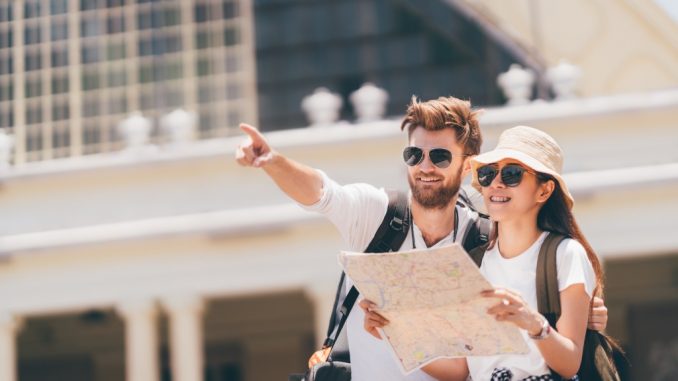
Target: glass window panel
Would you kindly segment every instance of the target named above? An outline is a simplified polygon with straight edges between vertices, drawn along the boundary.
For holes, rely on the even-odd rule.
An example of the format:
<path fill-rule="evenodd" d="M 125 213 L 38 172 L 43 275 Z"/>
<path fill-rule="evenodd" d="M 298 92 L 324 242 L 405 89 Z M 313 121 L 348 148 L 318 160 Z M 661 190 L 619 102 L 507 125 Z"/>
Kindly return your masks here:
<path fill-rule="evenodd" d="M 101 59 L 101 50 L 97 44 L 92 46 L 83 46 L 81 49 L 81 62 L 85 64 L 90 63 L 99 62 Z"/>
<path fill-rule="evenodd" d="M 117 114 L 121 114 L 127 112 L 127 106 L 126 97 L 122 96 L 116 96 L 109 99 L 108 104 L 108 115 Z"/>
<path fill-rule="evenodd" d="M 32 78 L 26 79 L 25 84 L 25 94 L 26 98 L 30 98 L 37 97 L 41 96 L 43 91 L 43 86 L 41 76 L 36 78 Z"/>
<path fill-rule="evenodd" d="M 52 78 L 51 85 L 52 83 L 52 89 L 51 87 L 52 94 L 58 94 L 67 93 L 69 90 L 69 83 L 68 78 L 69 77 L 66 76 L 62 77 L 56 77 Z"/>
<path fill-rule="evenodd" d="M 69 104 L 67 100 L 55 102 L 52 108 L 52 121 L 58 121 L 68 119 L 70 118 L 69 113 Z"/>
<path fill-rule="evenodd" d="M 151 12 L 149 11 L 140 11 L 137 15 L 137 29 L 141 30 L 150 29 L 152 25 Z"/>
<path fill-rule="evenodd" d="M 231 19 L 237 17 L 239 14 L 238 4 L 237 0 L 225 0 L 223 3 L 223 8 L 222 10 L 224 19 Z"/>
<path fill-rule="evenodd" d="M 126 46 L 124 42 L 110 42 L 107 47 L 107 60 L 112 61 L 126 58 Z"/>
<path fill-rule="evenodd" d="M 55 148 L 70 147 L 70 130 L 64 126 L 59 126 L 62 128 L 54 128 L 52 132 L 53 146 Z"/>
<path fill-rule="evenodd" d="M 9 48 L 13 47 L 13 32 L 10 28 L 6 30 L 1 30 L 0 33 L 0 49 L 3 48 Z"/>
<path fill-rule="evenodd" d="M 0 87 L 0 101 L 4 101 L 11 100 L 14 98 L 14 88 L 12 83 L 10 82 L 11 83 L 6 83 L 1 86 Z"/>
<path fill-rule="evenodd" d="M 100 115 L 101 111 L 100 106 L 100 102 L 98 97 L 94 96 L 95 97 L 84 97 L 82 105 L 82 115 L 85 117 L 91 117 Z"/>
<path fill-rule="evenodd" d="M 61 67 L 69 65 L 68 58 L 68 52 L 65 47 L 63 48 L 53 48 L 51 52 L 51 67 Z"/>
<path fill-rule="evenodd" d="M 0 22 L 12 21 L 13 17 L 13 8 L 11 3 L 6 3 L 0 2 Z"/>
<path fill-rule="evenodd" d="M 204 22 L 208 20 L 208 6 L 205 4 L 196 4 L 194 10 L 194 16 L 195 22 L 200 23 Z"/>
<path fill-rule="evenodd" d="M 240 42 L 238 29 L 234 27 L 227 27 L 224 31 L 224 45 L 226 46 L 230 46 L 238 44 Z"/>
<path fill-rule="evenodd" d="M 5 128 L 9 127 L 13 127 L 14 123 L 14 116 L 13 111 L 11 108 L 8 110 L 2 110 L 0 113 L 0 127 L 4 127 Z"/>
<path fill-rule="evenodd" d="M 30 152 L 39 151 L 42 149 L 42 131 L 38 128 L 28 128 L 26 132 L 26 150 Z"/>
<path fill-rule="evenodd" d="M 33 103 L 27 104 L 26 109 L 26 120 L 27 124 L 41 123 L 43 119 L 42 116 L 42 110 L 41 103 Z"/>
<path fill-rule="evenodd" d="M 125 68 L 119 69 L 111 69 L 108 73 L 108 87 L 114 87 L 125 86 L 127 82 L 127 78 Z"/>
<path fill-rule="evenodd" d="M 24 28 L 24 44 L 27 45 L 36 44 L 41 42 L 41 29 L 40 25 L 29 25 Z"/>
<path fill-rule="evenodd" d="M 40 4 L 41 0 L 24 0 L 24 18 L 27 19 L 38 17 L 40 17 L 41 13 L 41 8 Z"/>
<path fill-rule="evenodd" d="M 95 70 L 87 70 L 82 75 L 82 89 L 86 91 L 89 90 L 98 89 L 100 86 L 100 81 L 98 72 Z"/>
<path fill-rule="evenodd" d="M 27 71 L 40 70 L 42 67 L 42 57 L 39 50 L 35 52 L 27 52 L 25 55 L 25 70 Z"/>
<path fill-rule="evenodd" d="M 50 0 L 50 12 L 52 15 L 59 14 L 64 14 L 68 12 L 68 0 Z"/>
<path fill-rule="evenodd" d="M 99 19 L 85 19 L 81 21 L 81 36 L 86 37 L 99 36 L 102 32 L 102 24 Z M 86 0 L 89 1 L 91 0 Z"/>
<path fill-rule="evenodd" d="M 108 8 L 119 7 L 124 5 L 124 1 L 126 0 L 106 0 L 106 5 Z"/>
<path fill-rule="evenodd" d="M 153 77 L 154 72 L 151 64 L 142 64 L 139 69 L 139 82 L 142 83 L 147 83 L 152 82 L 154 78 Z"/>
<path fill-rule="evenodd" d="M 13 72 L 13 58 L 11 57 L 7 57 L 9 58 L 0 59 L 0 75 L 3 74 L 12 74 Z"/>
<path fill-rule="evenodd" d="M 180 24 L 181 20 L 180 18 L 180 14 L 178 9 L 167 9 L 165 12 L 165 26 L 172 26 Z"/>
<path fill-rule="evenodd" d="M 140 37 L 138 44 L 138 48 L 139 56 L 147 56 L 153 54 L 152 47 L 151 39 L 147 37 L 142 37 L 141 39 Z"/>
<path fill-rule="evenodd" d="M 198 76 L 206 76 L 215 74 L 215 71 L 213 63 L 211 59 L 207 58 L 199 58 L 198 61 L 197 66 L 197 70 Z"/>
<path fill-rule="evenodd" d="M 68 39 L 68 27 L 67 20 L 63 19 L 64 20 L 53 20 L 50 27 L 51 35 L 51 40 L 54 41 L 64 40 Z"/>
<path fill-rule="evenodd" d="M 83 11 L 97 9 L 99 5 L 97 0 L 80 0 L 80 10 Z"/>
<path fill-rule="evenodd" d="M 108 34 L 112 34 L 121 33 L 125 31 L 125 24 L 123 15 L 112 15 L 107 18 L 107 30 Z"/>

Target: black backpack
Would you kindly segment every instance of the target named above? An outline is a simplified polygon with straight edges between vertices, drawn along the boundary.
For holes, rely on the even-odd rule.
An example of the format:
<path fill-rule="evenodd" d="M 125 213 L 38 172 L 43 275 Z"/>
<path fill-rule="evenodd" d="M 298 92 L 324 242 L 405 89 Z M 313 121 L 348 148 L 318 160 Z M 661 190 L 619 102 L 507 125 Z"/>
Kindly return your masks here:
<path fill-rule="evenodd" d="M 376 233 L 365 251 L 367 253 L 378 253 L 398 251 L 407 236 L 410 225 L 409 201 L 407 193 L 396 191 L 387 191 L 389 202 L 387 211 Z M 346 294 L 345 275 L 342 271 L 338 284 L 332 313 L 328 327 L 327 336 L 323 344 L 323 348 L 332 347 L 329 360 L 350 363 L 350 356 L 346 334 L 342 329 L 346 319 L 352 308 L 359 294 L 358 290 L 354 287 Z M 459 190 L 457 206 L 463 208 L 468 208 L 478 213 L 479 218 L 469 222 L 462 238 L 462 245 L 467 252 L 477 247 L 484 245 L 488 241 L 491 224 L 488 216 L 478 212 L 463 189 Z"/>

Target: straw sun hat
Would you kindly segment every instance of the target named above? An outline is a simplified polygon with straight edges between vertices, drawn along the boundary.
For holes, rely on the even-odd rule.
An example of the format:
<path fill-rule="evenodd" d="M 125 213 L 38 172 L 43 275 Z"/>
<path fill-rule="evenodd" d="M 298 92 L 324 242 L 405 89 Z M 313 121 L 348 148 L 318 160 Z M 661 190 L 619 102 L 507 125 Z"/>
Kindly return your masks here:
<path fill-rule="evenodd" d="M 472 159 L 472 172 L 473 176 L 472 185 L 480 191 L 480 187 L 477 177 L 477 170 L 480 166 L 498 162 L 505 159 L 513 159 L 538 172 L 550 175 L 557 180 L 564 195 L 569 208 L 573 207 L 574 201 L 561 175 L 563 162 L 563 154 L 561 149 L 554 139 L 544 132 L 534 128 L 525 126 L 517 126 L 506 130 L 500 135 L 498 144 L 495 149 L 479 155 Z"/>

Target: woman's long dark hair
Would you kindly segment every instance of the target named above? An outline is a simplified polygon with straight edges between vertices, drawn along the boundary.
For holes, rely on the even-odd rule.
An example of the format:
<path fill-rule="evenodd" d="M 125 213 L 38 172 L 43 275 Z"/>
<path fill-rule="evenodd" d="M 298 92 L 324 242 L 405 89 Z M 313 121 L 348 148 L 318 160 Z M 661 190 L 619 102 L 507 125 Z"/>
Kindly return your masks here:
<path fill-rule="evenodd" d="M 593 296 L 603 297 L 604 277 L 601 263 L 592 247 L 581 231 L 575 219 L 573 214 L 566 201 L 566 197 L 563 192 L 558 181 L 552 176 L 542 173 L 537 173 L 537 178 L 540 183 L 544 183 L 548 181 L 553 181 L 554 185 L 554 190 L 549 198 L 541 208 L 538 213 L 537 220 L 537 225 L 540 230 L 547 231 L 563 235 L 576 240 L 583 246 L 590 261 L 593 267 L 596 278 L 596 288 Z M 490 236 L 488 248 L 492 248 L 496 243 L 498 235 L 498 222 L 494 222 Z"/>

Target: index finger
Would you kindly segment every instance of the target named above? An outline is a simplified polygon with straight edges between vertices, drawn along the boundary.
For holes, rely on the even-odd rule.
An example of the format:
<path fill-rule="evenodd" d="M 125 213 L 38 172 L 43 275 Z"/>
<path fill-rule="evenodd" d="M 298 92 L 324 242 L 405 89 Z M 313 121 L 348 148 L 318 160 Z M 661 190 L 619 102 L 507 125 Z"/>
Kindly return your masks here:
<path fill-rule="evenodd" d="M 241 123 L 239 128 L 251 138 L 253 142 L 259 142 L 263 140 L 263 136 L 257 128 L 248 124 L 244 123 Z"/>

